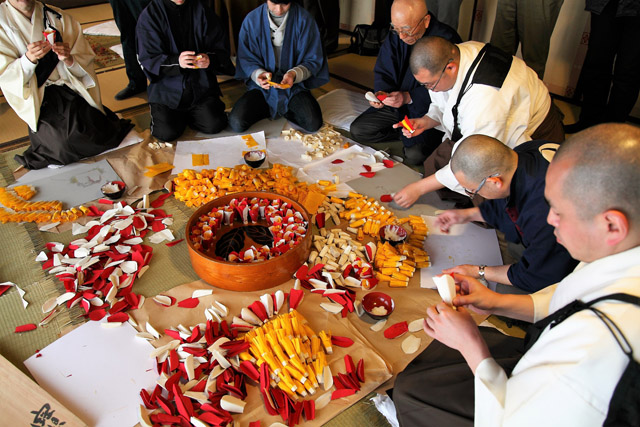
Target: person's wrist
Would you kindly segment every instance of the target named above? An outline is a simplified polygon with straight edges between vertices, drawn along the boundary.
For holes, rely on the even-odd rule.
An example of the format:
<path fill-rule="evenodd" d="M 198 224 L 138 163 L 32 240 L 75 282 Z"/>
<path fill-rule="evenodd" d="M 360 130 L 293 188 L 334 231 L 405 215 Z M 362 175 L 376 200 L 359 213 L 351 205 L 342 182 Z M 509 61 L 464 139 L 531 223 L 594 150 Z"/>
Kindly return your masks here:
<path fill-rule="evenodd" d="M 485 265 L 479 265 L 478 268 L 477 275 L 476 277 L 480 279 L 485 279 L 485 270 L 487 266 Z"/>

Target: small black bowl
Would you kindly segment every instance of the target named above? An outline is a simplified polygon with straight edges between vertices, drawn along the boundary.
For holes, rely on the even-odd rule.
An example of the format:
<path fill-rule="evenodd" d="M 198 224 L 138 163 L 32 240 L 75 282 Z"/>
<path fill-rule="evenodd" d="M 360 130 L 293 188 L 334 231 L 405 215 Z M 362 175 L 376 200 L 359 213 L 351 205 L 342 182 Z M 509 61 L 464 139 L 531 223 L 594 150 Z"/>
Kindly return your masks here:
<path fill-rule="evenodd" d="M 250 151 L 244 154 L 244 158 L 245 162 L 252 168 L 259 168 L 264 162 L 266 158 L 265 152 L 258 150 Z"/>
<path fill-rule="evenodd" d="M 388 295 L 384 293 L 380 292 L 369 292 L 363 297 L 362 301 L 362 305 L 364 310 L 368 315 L 374 319 L 378 320 L 382 320 L 388 318 L 394 309 L 394 300 Z M 382 307 L 386 310 L 386 314 L 376 314 L 372 311 L 377 307 Z"/>
<path fill-rule="evenodd" d="M 120 198 L 123 196 L 126 186 L 123 181 L 110 181 L 101 187 L 101 191 L 103 195 L 110 199 L 115 200 Z M 107 187 L 110 183 L 118 186 L 119 190 L 115 191 L 108 191 Z"/>
<path fill-rule="evenodd" d="M 404 242 L 407 238 L 407 231 L 402 227 L 398 225 L 386 225 L 379 230 L 379 236 L 382 242 L 389 242 L 393 246 L 399 245 Z"/>

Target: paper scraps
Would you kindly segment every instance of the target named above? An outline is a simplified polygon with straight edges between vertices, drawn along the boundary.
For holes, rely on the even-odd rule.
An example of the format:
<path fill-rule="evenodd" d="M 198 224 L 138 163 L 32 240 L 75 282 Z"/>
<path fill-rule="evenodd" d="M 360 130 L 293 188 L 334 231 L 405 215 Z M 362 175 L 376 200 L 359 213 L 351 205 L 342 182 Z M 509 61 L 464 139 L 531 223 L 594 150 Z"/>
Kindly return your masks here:
<path fill-rule="evenodd" d="M 173 169 L 173 165 L 166 162 L 162 162 L 164 163 L 155 164 L 155 165 L 146 166 L 147 171 L 144 174 L 144 176 L 151 177 L 155 177 L 155 176 Z"/>

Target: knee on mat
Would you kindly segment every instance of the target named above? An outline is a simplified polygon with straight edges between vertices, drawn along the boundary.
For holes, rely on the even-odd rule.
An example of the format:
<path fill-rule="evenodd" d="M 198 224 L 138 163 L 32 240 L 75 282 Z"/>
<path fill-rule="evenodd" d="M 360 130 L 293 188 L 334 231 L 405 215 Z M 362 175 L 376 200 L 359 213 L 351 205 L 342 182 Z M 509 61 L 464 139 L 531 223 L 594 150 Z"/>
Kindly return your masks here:
<path fill-rule="evenodd" d="M 368 134 L 365 131 L 365 126 L 362 126 L 357 117 L 351 124 L 349 129 L 351 134 L 352 139 L 358 142 L 366 142 L 370 139 Z"/>
<path fill-rule="evenodd" d="M 297 123 L 296 124 L 302 128 L 307 132 L 313 133 L 318 131 L 321 127 L 323 123 L 322 115 L 318 117 L 311 117 L 305 118 Z"/>
<path fill-rule="evenodd" d="M 151 132 L 152 136 L 161 141 L 167 142 L 175 140 L 181 136 L 184 130 L 167 127 L 158 128 L 157 126 L 154 126 Z"/>
<path fill-rule="evenodd" d="M 234 132 L 243 132 L 248 129 L 252 125 L 247 120 L 243 119 L 240 115 L 236 113 L 232 110 L 228 118 L 228 123 L 231 128 Z"/>
<path fill-rule="evenodd" d="M 403 163 L 409 165 L 413 166 L 422 165 L 425 160 L 427 156 L 423 152 L 422 147 L 418 144 L 408 147 L 403 147 L 404 161 Z"/>
<path fill-rule="evenodd" d="M 220 132 L 226 128 L 228 123 L 227 115 L 224 113 L 216 116 L 208 120 L 206 124 L 200 125 L 196 128 L 195 126 L 194 129 L 207 134 L 216 134 Z"/>

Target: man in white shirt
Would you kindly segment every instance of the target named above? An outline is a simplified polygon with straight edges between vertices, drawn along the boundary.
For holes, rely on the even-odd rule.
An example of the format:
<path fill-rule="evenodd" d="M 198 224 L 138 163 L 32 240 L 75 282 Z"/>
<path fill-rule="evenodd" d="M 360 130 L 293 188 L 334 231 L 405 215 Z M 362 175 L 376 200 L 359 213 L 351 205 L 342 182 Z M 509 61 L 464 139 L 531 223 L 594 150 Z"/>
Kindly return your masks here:
<path fill-rule="evenodd" d="M 464 191 L 455 178 L 448 164 L 455 147 L 463 138 L 475 134 L 483 134 L 498 139 L 511 148 L 531 139 L 561 142 L 565 139 L 561 120 L 544 84 L 522 60 L 489 45 L 472 41 L 455 45 L 440 37 L 426 37 L 415 44 L 411 57 L 411 69 L 417 81 L 429 90 L 432 101 L 428 113 L 423 117 L 410 119 L 414 132 L 403 129 L 405 137 L 414 137 L 431 128 L 436 128 L 445 132 L 442 144 L 425 161 L 425 178 L 406 186 L 394 196 L 394 202 L 403 207 L 409 207 L 423 194 L 446 187 L 463 195 Z"/>
<path fill-rule="evenodd" d="M 546 326 L 533 344 L 516 363 L 500 363 L 492 356 L 497 350 L 503 362 L 508 355 L 501 349 L 490 348 L 468 311 L 498 314 L 531 322 L 536 322 L 558 312 L 576 300 L 587 302 L 615 293 L 625 293 L 636 297 L 640 295 L 640 129 L 628 125 L 606 124 L 588 129 L 572 137 L 561 146 L 548 169 L 545 196 L 550 205 L 548 222 L 555 227 L 556 238 L 581 264 L 561 282 L 531 295 L 503 295 L 492 292 L 469 276 L 455 275 L 461 291 L 452 301 L 457 310 L 443 303 L 428 308 L 424 328 L 426 333 L 442 343 L 434 342 L 399 375 L 396 381 L 393 396 L 401 424 L 410 425 L 428 415 L 434 425 L 463 425 L 475 422 L 475 426 L 521 425 L 601 426 L 607 416 L 613 392 L 630 360 L 605 322 L 591 310 L 577 311 L 550 327 Z M 593 305 L 615 324 L 634 351 L 636 362 L 640 354 L 640 307 L 609 298 Z M 429 353 L 443 349 L 443 344 L 461 353 L 462 360 L 444 360 L 441 356 L 435 365 Z M 448 378 L 433 382 L 435 366 L 446 366 Z M 449 387 L 449 394 L 455 396 L 455 407 L 446 402 L 442 387 Z M 519 358 L 511 337 L 510 348 L 512 358 Z M 474 373 L 473 383 L 465 382 Z"/>

